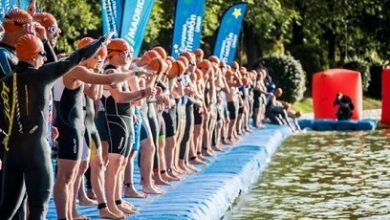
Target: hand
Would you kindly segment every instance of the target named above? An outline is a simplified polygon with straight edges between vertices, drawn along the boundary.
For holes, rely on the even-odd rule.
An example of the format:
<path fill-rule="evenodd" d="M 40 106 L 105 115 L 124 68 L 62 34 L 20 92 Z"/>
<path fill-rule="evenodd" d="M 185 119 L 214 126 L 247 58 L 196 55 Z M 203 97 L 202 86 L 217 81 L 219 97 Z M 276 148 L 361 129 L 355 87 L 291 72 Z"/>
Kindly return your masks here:
<path fill-rule="evenodd" d="M 191 96 L 195 95 L 194 94 L 194 92 L 192 88 L 190 87 L 185 87 L 184 90 L 185 94 Z"/>
<path fill-rule="evenodd" d="M 57 128 L 58 127 L 52 126 L 51 129 L 51 137 L 52 141 L 56 141 L 59 136 L 59 132 Z"/>
<path fill-rule="evenodd" d="M 42 40 L 47 40 L 47 35 L 45 27 L 42 26 L 42 25 L 38 23 L 34 23 L 35 33 L 36 31 L 36 36 Z"/>
<path fill-rule="evenodd" d="M 107 45 L 112 38 L 114 36 L 115 32 L 109 32 L 109 33 L 103 36 L 104 40 L 104 43 L 103 44 Z"/>
<path fill-rule="evenodd" d="M 149 87 L 145 89 L 143 89 L 144 93 L 144 97 L 148 97 L 153 96 L 157 93 L 156 92 L 155 88 Z"/>
<path fill-rule="evenodd" d="M 2 170 L 2 160 L 0 158 L 0 170 Z"/>
<path fill-rule="evenodd" d="M 27 10 L 30 15 L 33 16 L 36 12 L 36 0 L 32 0 L 29 5 Z"/>
<path fill-rule="evenodd" d="M 24 23 L 22 27 L 24 29 L 22 30 L 26 33 L 24 34 L 29 34 L 36 35 L 35 29 L 34 25 L 30 23 L 26 23 L 25 25 Z"/>

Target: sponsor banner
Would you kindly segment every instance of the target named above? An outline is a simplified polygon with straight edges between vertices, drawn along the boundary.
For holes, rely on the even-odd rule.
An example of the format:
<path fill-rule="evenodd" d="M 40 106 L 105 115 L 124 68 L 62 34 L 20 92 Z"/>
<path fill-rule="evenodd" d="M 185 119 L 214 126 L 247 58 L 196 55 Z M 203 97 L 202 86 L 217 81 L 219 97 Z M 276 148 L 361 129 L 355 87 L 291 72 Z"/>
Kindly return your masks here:
<path fill-rule="evenodd" d="M 2 20 L 5 16 L 6 13 L 14 7 L 19 5 L 16 4 L 18 3 L 17 0 L 0 0 L 0 19 Z"/>
<path fill-rule="evenodd" d="M 124 8 L 121 28 L 121 32 L 120 37 L 124 39 L 133 47 L 134 51 L 134 57 L 137 57 L 141 48 L 143 41 L 145 32 L 152 10 L 154 4 L 154 0 L 125 0 L 124 4 Z"/>
<path fill-rule="evenodd" d="M 202 25 L 204 14 L 206 4 L 204 0 L 177 0 L 175 20 L 171 54 L 175 59 L 183 52 L 188 51 L 192 51 L 200 47 L 202 32 Z"/>
<path fill-rule="evenodd" d="M 110 32 L 115 32 L 114 37 L 119 37 L 120 35 L 120 29 L 122 17 L 123 5 L 123 0 L 101 0 L 102 10 L 103 29 L 103 33 L 106 34 Z"/>
<path fill-rule="evenodd" d="M 238 3 L 228 8 L 225 12 L 220 23 L 220 25 L 216 42 L 214 49 L 214 54 L 226 63 L 230 64 L 234 61 L 242 25 L 246 11 L 247 7 L 247 3 Z"/>

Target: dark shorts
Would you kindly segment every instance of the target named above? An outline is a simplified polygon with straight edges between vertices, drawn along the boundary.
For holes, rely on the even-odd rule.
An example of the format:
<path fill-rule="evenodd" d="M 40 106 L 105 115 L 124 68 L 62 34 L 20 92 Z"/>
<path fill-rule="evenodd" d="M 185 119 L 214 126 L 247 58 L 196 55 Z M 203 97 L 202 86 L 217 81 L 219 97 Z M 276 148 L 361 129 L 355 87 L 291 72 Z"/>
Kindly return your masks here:
<path fill-rule="evenodd" d="M 229 115 L 230 119 L 234 119 L 232 120 L 236 119 L 237 115 L 236 110 L 236 106 L 234 102 L 228 102 L 227 104 L 228 112 L 229 110 Z"/>
<path fill-rule="evenodd" d="M 141 141 L 147 139 L 149 136 L 145 126 L 143 122 L 140 129 L 140 139 Z"/>
<path fill-rule="evenodd" d="M 101 141 L 107 141 L 109 140 L 109 136 L 107 124 L 105 113 L 104 111 L 99 111 L 97 115 L 97 117 L 95 121 L 96 126 L 100 137 Z"/>
<path fill-rule="evenodd" d="M 163 119 L 165 123 L 165 127 L 166 137 L 173 137 L 176 133 L 176 128 L 177 130 L 176 123 L 176 119 L 177 121 L 176 115 L 176 111 L 170 112 L 172 111 L 165 112 L 165 110 L 162 114 Z"/>
<path fill-rule="evenodd" d="M 199 125 L 202 124 L 203 119 L 202 117 L 202 113 L 199 113 L 199 107 L 195 105 L 194 106 L 194 123 L 195 125 Z"/>
<path fill-rule="evenodd" d="M 239 108 L 238 113 L 241 114 L 243 114 L 244 110 L 244 107 L 242 106 L 240 107 Z"/>
<path fill-rule="evenodd" d="M 83 145 L 84 142 L 83 137 L 80 131 L 85 129 L 81 129 L 79 130 L 77 129 L 59 125 L 58 128 L 57 126 L 59 132 L 59 136 L 57 140 L 58 146 L 58 159 L 77 160 L 81 160 Z"/>
<path fill-rule="evenodd" d="M 131 150 L 131 140 L 130 136 L 131 130 L 130 126 L 134 126 L 131 123 L 131 117 L 107 115 L 107 119 L 109 135 L 109 153 L 115 154 L 119 154 L 126 157 L 128 156 Z"/>

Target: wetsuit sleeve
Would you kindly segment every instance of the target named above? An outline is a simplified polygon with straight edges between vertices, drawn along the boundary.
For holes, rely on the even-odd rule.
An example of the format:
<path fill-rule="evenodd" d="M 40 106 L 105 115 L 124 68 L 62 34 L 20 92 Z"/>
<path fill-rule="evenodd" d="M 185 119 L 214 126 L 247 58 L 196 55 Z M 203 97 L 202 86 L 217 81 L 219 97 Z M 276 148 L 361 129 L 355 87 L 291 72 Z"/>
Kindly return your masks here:
<path fill-rule="evenodd" d="M 5 53 L 4 49 L 0 49 L 0 79 L 7 75 L 9 75 L 12 71 L 11 65 L 10 65 L 7 53 Z"/>
<path fill-rule="evenodd" d="M 89 44 L 89 45 L 77 50 L 70 55 L 66 60 L 50 63 L 43 66 L 39 69 L 40 71 L 43 75 L 41 79 L 46 80 L 50 82 L 54 82 L 56 79 L 60 77 L 66 73 L 71 69 L 77 65 L 82 61 L 91 57 L 98 51 L 105 39 L 102 37 L 93 43 Z"/>
<path fill-rule="evenodd" d="M 48 41 L 44 41 L 43 43 L 44 45 L 44 49 L 46 53 L 46 57 L 47 59 L 46 63 L 57 62 L 58 60 L 53 48 Z"/>

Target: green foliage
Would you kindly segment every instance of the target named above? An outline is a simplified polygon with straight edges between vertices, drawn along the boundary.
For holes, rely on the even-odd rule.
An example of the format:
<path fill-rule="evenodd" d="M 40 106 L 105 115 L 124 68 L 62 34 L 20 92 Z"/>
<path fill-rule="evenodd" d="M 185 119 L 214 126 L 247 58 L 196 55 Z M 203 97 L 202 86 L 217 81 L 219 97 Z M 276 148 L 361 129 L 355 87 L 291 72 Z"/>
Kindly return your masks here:
<path fill-rule="evenodd" d="M 96 30 L 98 26 L 101 21 L 100 4 L 95 2 L 96 3 L 89 3 L 85 1 L 71 0 L 42 0 L 38 2 L 38 6 L 41 7 L 46 11 L 52 13 L 57 19 L 59 27 L 62 29 L 61 37 L 57 43 L 56 49 L 60 51 L 67 52 L 71 51 L 74 47 L 73 45 L 75 41 L 92 30 Z"/>
<path fill-rule="evenodd" d="M 357 71 L 360 72 L 362 80 L 362 85 L 363 91 L 367 91 L 368 88 L 371 80 L 369 66 L 368 62 L 359 58 L 353 58 L 345 63 L 343 66 L 343 68 L 344 68 Z"/>
<path fill-rule="evenodd" d="M 243 57 L 248 57 L 248 62 L 256 60 L 260 57 L 276 53 L 285 54 L 291 53 L 298 57 L 295 48 L 310 45 L 320 50 L 321 57 L 329 56 L 329 64 L 337 63 L 351 56 L 366 57 L 375 52 L 382 59 L 389 60 L 390 44 L 388 37 L 390 33 L 390 2 L 381 0 L 308 0 L 304 1 L 298 0 L 243 0 L 249 4 L 245 20 L 247 29 L 243 35 L 243 42 L 249 42 L 240 51 Z M 59 25 L 63 32 L 62 36 L 59 41 L 58 49 L 65 51 L 71 50 L 74 41 L 83 35 L 90 34 L 95 37 L 101 34 L 101 18 L 100 1 L 94 0 L 79 1 L 75 0 L 38 0 L 39 6 L 52 13 L 60 20 Z M 172 38 L 174 13 L 176 1 L 156 0 L 145 36 L 144 50 L 155 45 L 162 45 L 169 50 Z M 227 8 L 238 1 L 234 0 L 207 0 L 203 28 L 202 48 L 206 49 L 206 53 L 213 51 L 216 34 L 222 14 Z M 311 72 L 303 58 L 302 62 L 307 72 Z M 298 27 L 298 31 L 293 28 Z M 298 44 L 294 41 L 298 39 Z M 313 57 L 319 56 L 314 54 Z"/>
<path fill-rule="evenodd" d="M 322 70 L 329 68 L 328 60 L 326 56 L 326 55 L 322 49 L 314 46 L 298 46 L 294 48 L 291 51 L 292 56 L 299 60 L 301 62 L 304 72 L 305 70 L 306 76 L 306 87 L 307 87 L 309 91 L 311 91 L 311 87 L 312 77 L 313 74 Z"/>
<path fill-rule="evenodd" d="M 275 82 L 276 86 L 282 88 L 284 92 L 281 99 L 292 103 L 301 100 L 306 89 L 305 82 L 306 81 L 305 74 L 299 61 L 292 56 L 280 55 L 275 55 L 269 57 L 264 60 L 264 66 L 268 69 L 269 73 L 272 77 L 273 81 Z"/>

